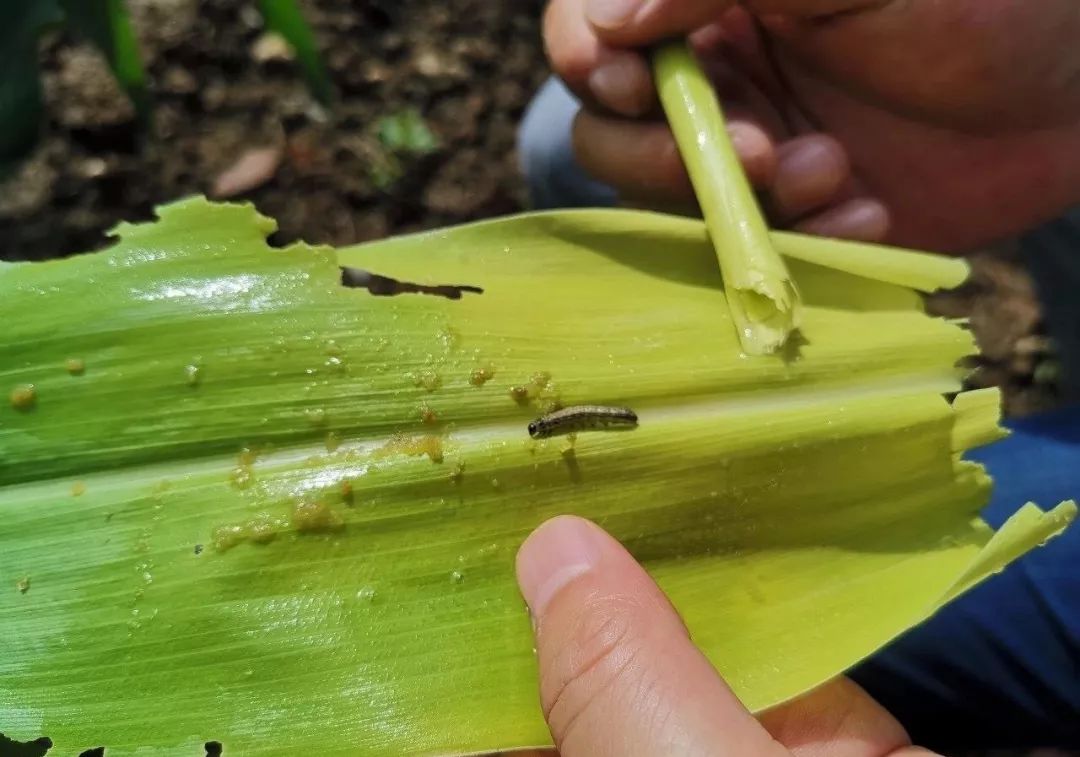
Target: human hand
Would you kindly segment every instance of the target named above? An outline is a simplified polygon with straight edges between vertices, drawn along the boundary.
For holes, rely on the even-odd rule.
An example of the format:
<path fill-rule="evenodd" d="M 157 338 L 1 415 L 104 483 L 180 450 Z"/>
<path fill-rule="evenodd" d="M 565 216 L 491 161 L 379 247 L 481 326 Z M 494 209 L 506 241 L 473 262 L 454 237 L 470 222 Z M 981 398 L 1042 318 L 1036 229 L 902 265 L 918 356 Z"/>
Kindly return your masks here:
<path fill-rule="evenodd" d="M 786 755 L 845 757 L 910 757 L 929 753 L 912 747 L 902 726 L 852 682 L 839 678 L 796 701 L 754 718 L 741 704 L 691 640 L 681 620 L 659 588 L 623 547 L 593 523 L 566 515 L 543 524 L 525 542 L 517 556 L 517 578 L 534 620 L 543 712 L 562 757 L 660 755 L 738 755 L 742 757 L 782 757 Z"/>
<path fill-rule="evenodd" d="M 1072 0 L 951 0 L 943 3 L 876 0 L 672 0 L 550 0 L 543 30 L 553 68 L 586 104 L 573 129 L 576 158 L 594 177 L 613 185 L 631 202 L 660 205 L 692 200 L 692 192 L 672 138 L 660 118 L 648 65 L 637 49 L 671 36 L 687 34 L 721 95 L 737 151 L 772 223 L 814 233 L 961 252 L 1021 231 L 1053 217 L 1080 200 L 1080 47 L 1080 7 Z"/>

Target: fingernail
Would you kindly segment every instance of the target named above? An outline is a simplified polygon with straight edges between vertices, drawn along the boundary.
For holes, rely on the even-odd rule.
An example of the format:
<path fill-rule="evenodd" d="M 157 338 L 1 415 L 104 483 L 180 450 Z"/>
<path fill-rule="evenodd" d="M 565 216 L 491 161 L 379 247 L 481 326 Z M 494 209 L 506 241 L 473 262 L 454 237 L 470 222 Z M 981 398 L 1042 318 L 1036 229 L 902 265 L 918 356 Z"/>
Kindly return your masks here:
<path fill-rule="evenodd" d="M 600 564 L 603 544 L 602 536 L 597 527 L 580 518 L 569 516 L 561 516 L 543 524 L 528 537 L 518 552 L 516 569 L 519 586 L 534 619 L 541 617 L 551 599 L 570 582 Z"/>
<path fill-rule="evenodd" d="M 608 107 L 623 115 L 630 116 L 640 115 L 645 108 L 641 94 L 642 87 L 647 85 L 638 74 L 638 70 L 634 67 L 636 60 L 616 59 L 600 65 L 589 74 L 588 85 L 596 99 Z"/>
<path fill-rule="evenodd" d="M 780 168 L 784 173 L 797 174 L 814 174 L 832 170 L 837 162 L 836 151 L 816 140 L 807 140 L 793 150 L 780 152 L 779 159 Z"/>
<path fill-rule="evenodd" d="M 642 0 L 586 0 L 585 13 L 589 22 L 598 27 L 605 29 L 613 29 L 620 28 L 628 22 L 642 4 Z"/>
<path fill-rule="evenodd" d="M 728 122 L 727 127 L 728 134 L 734 148 L 741 157 L 747 157 L 755 155 L 768 147 L 767 137 L 758 129 L 746 124 L 737 122 Z"/>
<path fill-rule="evenodd" d="M 870 198 L 857 198 L 848 201 L 838 214 L 835 222 L 837 227 L 843 230 L 842 236 L 863 241 L 883 241 L 888 234 L 890 221 L 887 209 L 881 202 Z"/>
<path fill-rule="evenodd" d="M 890 223 L 888 211 L 881 202 L 871 198 L 855 198 L 798 224 L 795 229 L 810 234 L 873 242 L 883 241 L 888 235 Z"/>

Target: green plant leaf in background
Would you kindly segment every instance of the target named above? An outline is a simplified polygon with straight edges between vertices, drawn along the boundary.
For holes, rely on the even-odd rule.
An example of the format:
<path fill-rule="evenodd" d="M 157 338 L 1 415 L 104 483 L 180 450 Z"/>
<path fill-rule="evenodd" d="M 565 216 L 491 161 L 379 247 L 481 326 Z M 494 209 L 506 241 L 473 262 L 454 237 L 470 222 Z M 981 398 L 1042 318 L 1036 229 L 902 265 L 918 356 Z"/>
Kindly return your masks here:
<path fill-rule="evenodd" d="M 0 180 L 12 170 L 13 166 L 36 142 L 41 124 L 42 106 L 42 94 L 38 55 L 38 39 L 45 28 L 60 21 L 62 17 L 60 9 L 53 0 L 10 0 L 5 5 L 4 23 L 0 29 L 0 126 Z"/>
<path fill-rule="evenodd" d="M 144 68 L 137 41 L 124 0 L 58 0 L 65 11 L 67 24 L 78 33 L 92 41 L 104 54 L 118 82 L 131 101 L 139 118 L 144 124 L 149 121 L 151 109 Z"/>
<path fill-rule="evenodd" d="M 388 189 L 401 179 L 405 172 L 403 159 L 420 157 L 430 154 L 438 148 L 438 142 L 420 113 L 414 108 L 408 108 L 383 117 L 377 122 L 376 133 L 382 150 L 374 156 L 369 167 L 369 174 L 376 187 L 383 190 Z"/>
<path fill-rule="evenodd" d="M 437 141 L 419 112 L 414 108 L 409 108 L 380 119 L 377 130 L 380 143 L 385 149 L 395 153 L 414 155 L 428 154 L 437 148 Z"/>
<path fill-rule="evenodd" d="M 1068 503 L 1046 514 L 1029 505 L 996 534 L 977 517 L 991 483 L 961 452 L 998 437 L 996 393 L 961 393 L 951 405 L 941 395 L 958 390 L 954 364 L 973 349 L 969 332 L 924 314 L 914 290 L 956 284 L 964 263 L 879 249 L 880 273 L 863 247 L 773 234 L 803 295 L 802 343 L 787 355 L 748 359 L 741 354 L 708 238 L 701 222 L 630 211 L 589 211 L 521 216 L 345 249 L 265 246 L 272 223 L 249 208 L 194 199 L 163 208 L 156 224 L 119 227 L 120 241 L 110 250 L 56 262 L 0 265 L 0 385 L 10 401 L 0 406 L 0 725 L 13 738 L 51 737 L 58 755 L 104 744 L 110 754 L 196 755 L 212 739 L 230 754 L 448 754 L 548 743 L 538 708 L 530 628 L 513 579 L 513 554 L 526 533 L 550 516 L 571 511 L 596 520 L 627 545 L 670 594 L 697 641 L 747 704 L 756 710 L 791 697 L 837 674 L 1005 563 L 1063 528 L 1076 512 Z M 529 419 L 556 403 L 626 404 L 641 415 L 637 431 L 535 442 L 524 431 Z M 418 293 L 384 297 L 341 286 L 341 264 L 421 286 L 470 285 L 457 300 Z"/>
<path fill-rule="evenodd" d="M 140 119 L 145 122 L 149 117 L 150 107 L 143 68 L 136 41 L 123 0 L 13 0 L 5 8 L 4 24 L 0 32 L 0 174 L 3 179 L 32 148 L 38 139 L 42 112 L 42 91 L 38 55 L 38 40 L 44 30 L 63 21 L 76 32 L 86 37 L 101 49 L 121 85 L 131 100 Z"/>
<path fill-rule="evenodd" d="M 325 106 L 329 106 L 333 101 L 335 95 L 333 85 L 322 61 L 313 31 L 305 19 L 295 0 L 259 0 L 259 7 L 269 29 L 277 33 L 288 42 L 293 49 L 309 87 L 317 99 Z"/>

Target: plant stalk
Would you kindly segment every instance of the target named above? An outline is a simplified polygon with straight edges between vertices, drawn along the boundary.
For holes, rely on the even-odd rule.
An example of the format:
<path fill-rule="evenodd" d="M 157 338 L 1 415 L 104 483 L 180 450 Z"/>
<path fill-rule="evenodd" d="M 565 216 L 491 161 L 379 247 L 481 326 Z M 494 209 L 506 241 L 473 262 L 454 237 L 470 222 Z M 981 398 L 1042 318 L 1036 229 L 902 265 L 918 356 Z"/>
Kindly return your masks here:
<path fill-rule="evenodd" d="M 774 353 L 786 344 L 792 330 L 799 325 L 799 294 L 783 261 L 772 245 L 767 227 L 727 131 L 719 103 L 710 83 L 685 42 L 663 44 L 653 55 L 653 67 L 660 99 L 686 166 L 721 268 L 728 302 L 744 353 L 755 355 Z"/>

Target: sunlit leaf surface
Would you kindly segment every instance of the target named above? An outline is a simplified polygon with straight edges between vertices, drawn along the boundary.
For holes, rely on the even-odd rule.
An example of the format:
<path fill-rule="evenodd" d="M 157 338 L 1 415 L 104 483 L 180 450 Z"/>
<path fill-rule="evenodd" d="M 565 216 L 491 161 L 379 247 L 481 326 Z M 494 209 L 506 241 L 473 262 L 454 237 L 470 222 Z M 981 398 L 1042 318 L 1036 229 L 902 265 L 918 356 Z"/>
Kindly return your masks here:
<path fill-rule="evenodd" d="M 746 359 L 731 328 L 715 258 L 699 222 L 611 210 L 524 216 L 341 250 L 265 246 L 272 224 L 245 206 L 210 205 L 197 199 L 164 208 L 157 224 L 121 227 L 113 249 L 57 262 L 0 266 L 0 640 L 0 730 L 14 739 L 53 738 L 55 755 L 106 745 L 109 754 L 197 755 L 213 739 L 229 754 L 442 754 L 548 743 L 538 708 L 530 628 L 513 579 L 513 553 L 528 531 L 555 513 L 592 517 L 628 545 L 670 594 L 699 643 L 750 707 L 760 708 L 797 694 L 848 667 L 1014 557 L 1064 527 L 1076 508 L 1027 509 L 997 534 L 976 518 L 990 481 L 959 453 L 997 436 L 997 398 L 985 392 L 944 399 L 958 387 L 954 363 L 974 349 L 968 331 L 924 315 L 914 292 L 879 280 L 851 246 L 824 247 L 776 234 L 805 302 L 800 341 L 787 355 Z M 629 405 L 642 419 L 635 431 L 531 441 L 524 426 L 548 407 L 582 403 Z M 926 288 L 957 283 L 964 264 L 881 251 L 883 279 Z M 421 286 L 475 286 L 455 300 L 428 294 L 379 295 L 341 285 L 341 264 Z"/>

